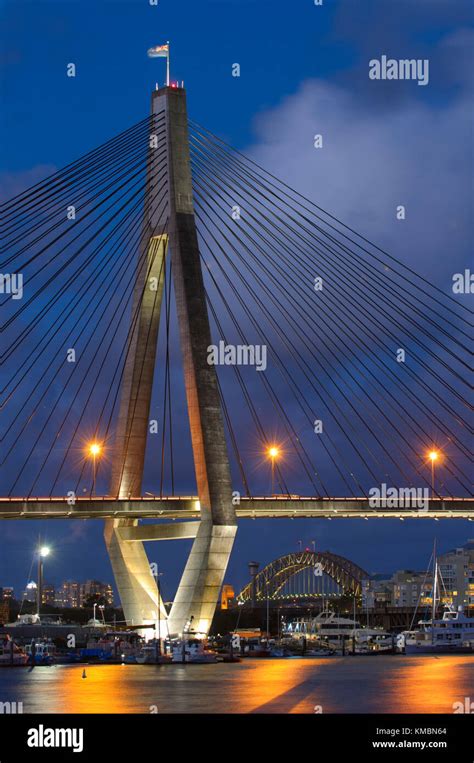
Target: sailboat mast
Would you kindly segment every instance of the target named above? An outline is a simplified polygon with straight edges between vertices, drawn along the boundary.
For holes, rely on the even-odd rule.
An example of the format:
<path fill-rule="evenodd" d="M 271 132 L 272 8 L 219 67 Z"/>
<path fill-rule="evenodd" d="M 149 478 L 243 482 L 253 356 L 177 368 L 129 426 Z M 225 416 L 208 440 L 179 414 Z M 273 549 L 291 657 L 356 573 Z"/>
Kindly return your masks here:
<path fill-rule="evenodd" d="M 433 589 L 432 612 L 432 620 L 434 620 L 436 616 L 436 609 L 437 599 L 438 591 L 437 593 L 438 585 L 438 564 L 437 559 L 436 538 L 434 542 L 433 553 L 433 573 L 434 577 L 433 584 Z"/>
<path fill-rule="evenodd" d="M 437 593 L 438 564 L 436 559 L 434 569 L 434 579 L 433 592 L 432 615 L 432 619 L 436 618 L 436 609 L 437 599 L 438 591 Z"/>
<path fill-rule="evenodd" d="M 433 553 L 434 561 L 434 571 L 433 590 L 432 613 L 431 630 L 432 644 L 434 640 L 434 623 L 436 616 L 437 591 L 438 583 L 438 565 L 436 553 L 436 542 L 435 540 Z"/>

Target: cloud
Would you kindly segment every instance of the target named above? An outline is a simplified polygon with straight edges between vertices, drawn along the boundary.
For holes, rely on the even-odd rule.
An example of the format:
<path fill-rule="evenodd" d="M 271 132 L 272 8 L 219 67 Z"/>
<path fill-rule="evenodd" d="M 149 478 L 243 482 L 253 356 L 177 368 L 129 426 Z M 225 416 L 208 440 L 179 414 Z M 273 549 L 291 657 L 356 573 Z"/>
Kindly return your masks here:
<path fill-rule="evenodd" d="M 32 186 L 38 183 L 57 171 L 57 168 L 51 164 L 41 164 L 20 172 L 4 172 L 0 173 L 0 200 L 4 202 L 23 192 Z"/>
<path fill-rule="evenodd" d="M 246 152 L 256 161 L 328 211 L 432 280 L 445 290 L 450 289 L 452 274 L 468 264 L 472 244 L 473 232 L 470 217 L 472 149 L 469 119 L 472 109 L 470 97 L 471 84 L 464 66 L 472 30 L 459 29 L 438 43 L 435 59 L 444 85 L 454 67 L 453 78 L 457 83 L 456 95 L 440 101 L 435 92 L 436 82 L 429 95 L 425 96 L 415 82 L 380 82 L 367 80 L 364 84 L 384 90 L 385 108 L 378 108 L 376 101 L 360 97 L 357 89 L 332 82 L 311 79 L 302 82 L 297 91 L 272 109 L 259 115 L 255 122 L 256 141 Z M 390 94 L 401 87 L 408 91 L 408 97 L 395 99 L 390 104 Z M 406 219 L 402 221 L 396 219 L 397 205 L 406 206 Z M 315 134 L 323 135 L 323 148 L 313 148 Z M 452 63 L 458 54 L 462 62 L 461 73 Z"/>

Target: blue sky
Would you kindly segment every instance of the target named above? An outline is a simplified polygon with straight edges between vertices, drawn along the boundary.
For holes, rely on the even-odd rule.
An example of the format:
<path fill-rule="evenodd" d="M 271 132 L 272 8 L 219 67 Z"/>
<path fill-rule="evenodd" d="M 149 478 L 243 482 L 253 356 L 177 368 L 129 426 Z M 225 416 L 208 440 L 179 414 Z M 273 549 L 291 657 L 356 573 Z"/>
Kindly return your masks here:
<path fill-rule="evenodd" d="M 239 147 L 250 141 L 252 116 L 279 102 L 293 90 L 303 76 L 333 75 L 352 62 L 353 54 L 349 48 L 326 41 L 335 9 L 319 12 L 308 3 L 300 3 L 301 9 L 279 2 L 161 2 L 153 8 L 144 0 L 132 2 L 77 2 L 3 3 L 7 23 L 3 25 L 4 91 L 9 107 L 5 130 L 23 149 L 8 153 L 7 170 L 29 169 L 35 164 L 52 162 L 60 166 L 70 159 L 142 118 L 149 108 L 149 94 L 156 80 L 163 82 L 165 75 L 165 60 L 148 60 L 146 54 L 148 47 L 170 39 L 172 53 L 171 74 L 175 79 L 184 80 L 189 96 L 189 110 L 195 119 L 209 124 Z M 76 62 L 77 76 L 74 81 L 65 77 L 65 64 Z M 240 62 L 242 73 L 240 78 L 231 78 L 231 65 Z M 31 139 L 31 119 L 34 115 L 35 137 Z"/>
<path fill-rule="evenodd" d="M 150 90 L 166 76 L 164 60 L 148 60 L 146 48 L 170 40 L 172 53 L 171 77 L 185 82 L 190 116 L 313 198 L 444 288 L 454 267 L 466 267 L 472 246 L 472 228 L 469 224 L 469 104 L 472 97 L 472 10 L 465 0 L 325 0 L 321 8 L 309 0 L 292 2 L 253 0 L 183 2 L 160 0 L 156 8 L 144 0 L 129 2 L 1 2 L 2 20 L 0 35 L 2 113 L 0 171 L 4 198 L 64 165 L 144 117 L 149 111 Z M 246 582 L 246 562 L 253 557 L 263 562 L 316 538 L 317 544 L 353 559 L 371 572 L 404 567 L 424 567 L 436 533 L 441 550 L 466 542 L 472 524 L 456 521 L 435 523 L 417 522 L 242 522 L 228 577 L 236 585 Z M 25 583 L 37 532 L 47 535 L 55 549 L 48 577 L 59 583 L 63 577 L 112 579 L 101 537 L 100 523 L 4 524 L 0 550 L 0 583 L 21 587 Z M 368 61 L 385 53 L 396 58 L 430 58 L 430 84 L 420 88 L 413 82 L 373 83 L 367 77 Z M 155 546 L 149 555 L 165 572 L 164 585 L 174 590 L 185 547 Z M 312 165 L 311 136 L 321 128 L 327 136 L 328 149 L 318 166 Z M 389 213 L 400 198 L 407 200 L 410 216 L 402 232 Z M 77 78 L 66 78 L 66 64 L 76 63 Z M 235 62 L 242 66 L 239 79 L 230 75 Z"/>

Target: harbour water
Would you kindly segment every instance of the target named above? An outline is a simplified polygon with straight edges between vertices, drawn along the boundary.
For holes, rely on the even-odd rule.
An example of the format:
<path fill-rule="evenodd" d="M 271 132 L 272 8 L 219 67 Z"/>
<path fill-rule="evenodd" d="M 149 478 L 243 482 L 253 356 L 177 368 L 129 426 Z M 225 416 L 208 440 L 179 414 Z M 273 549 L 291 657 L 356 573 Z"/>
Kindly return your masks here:
<path fill-rule="evenodd" d="M 474 698 L 474 657 L 470 655 L 422 656 L 381 655 L 374 657 L 355 656 L 296 659 L 247 659 L 237 664 L 181 665 L 85 665 L 2 669 L 0 676 L 0 703 L 23 703 L 22 713 L 315 713 L 452 713 L 456 703 L 465 703 L 466 698 Z"/>

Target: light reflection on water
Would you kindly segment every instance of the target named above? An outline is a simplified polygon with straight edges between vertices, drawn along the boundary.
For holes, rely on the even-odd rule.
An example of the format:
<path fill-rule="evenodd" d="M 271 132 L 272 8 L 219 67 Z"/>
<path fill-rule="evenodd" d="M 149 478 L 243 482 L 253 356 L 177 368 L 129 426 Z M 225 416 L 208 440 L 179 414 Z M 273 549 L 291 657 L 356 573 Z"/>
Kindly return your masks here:
<path fill-rule="evenodd" d="M 451 713 L 455 702 L 474 696 L 474 656 L 452 656 L 392 656 L 265 660 L 245 660 L 238 664 L 146 666 L 120 665 L 85 666 L 87 678 L 82 678 L 84 666 L 37 667 L 33 670 L 11 668 L 0 670 L 0 701 L 23 702 L 24 713 L 149 713 L 151 707 L 160 713 L 238 712 L 295 713 L 313 713 L 315 705 L 321 705 L 323 713 L 445 713 Z"/>

